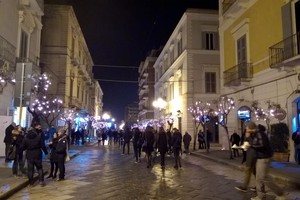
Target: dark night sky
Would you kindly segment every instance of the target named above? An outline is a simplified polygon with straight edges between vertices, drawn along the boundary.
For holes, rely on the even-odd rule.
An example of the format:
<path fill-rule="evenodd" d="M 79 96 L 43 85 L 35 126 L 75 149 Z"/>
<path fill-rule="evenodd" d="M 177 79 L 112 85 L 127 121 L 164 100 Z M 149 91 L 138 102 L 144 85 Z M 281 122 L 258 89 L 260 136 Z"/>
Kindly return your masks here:
<path fill-rule="evenodd" d="M 138 67 L 141 61 L 145 59 L 147 52 L 154 48 L 158 48 L 166 43 L 172 32 L 176 26 L 185 10 L 189 7 L 192 8 L 205 8 L 216 9 L 218 6 L 218 0 L 71 0 L 74 9 L 86 41 L 93 60 L 95 65 L 93 70 L 95 79 L 117 80 L 134 81 L 138 81 L 138 70 L 131 68 L 112 68 L 97 66 L 98 65 L 121 66 L 134 66 Z M 138 83 L 113 82 L 103 81 L 100 80 L 100 85 L 104 93 L 104 111 L 111 111 L 112 115 L 119 121 L 124 118 L 124 107 L 128 104 L 138 100 Z"/>

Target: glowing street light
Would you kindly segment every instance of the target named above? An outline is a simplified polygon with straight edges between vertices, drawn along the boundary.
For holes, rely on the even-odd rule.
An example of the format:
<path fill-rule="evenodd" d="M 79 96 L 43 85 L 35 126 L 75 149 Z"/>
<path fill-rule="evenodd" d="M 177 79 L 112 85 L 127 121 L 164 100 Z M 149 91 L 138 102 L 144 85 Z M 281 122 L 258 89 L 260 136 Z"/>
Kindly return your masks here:
<path fill-rule="evenodd" d="M 163 109 L 167 106 L 167 102 L 162 99 L 163 98 L 159 98 L 153 102 L 153 105 L 154 107 L 159 109 L 159 110 Z"/>
<path fill-rule="evenodd" d="M 111 117 L 109 114 L 105 113 L 104 113 L 102 117 L 104 120 L 107 120 L 111 118 Z"/>

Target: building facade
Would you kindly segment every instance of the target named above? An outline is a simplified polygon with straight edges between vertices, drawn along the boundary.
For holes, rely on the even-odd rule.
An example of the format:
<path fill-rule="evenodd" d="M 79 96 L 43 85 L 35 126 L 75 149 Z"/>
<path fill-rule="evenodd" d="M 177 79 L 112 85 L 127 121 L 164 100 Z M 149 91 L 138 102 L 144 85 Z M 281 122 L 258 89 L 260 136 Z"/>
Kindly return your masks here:
<path fill-rule="evenodd" d="M 30 75 L 40 73 L 40 43 L 42 24 L 41 19 L 44 14 L 44 0 L 32 0 L 28 1 L 22 0 L 2 0 L 0 3 L 0 73 L 2 78 L 0 86 L 0 97 L 1 101 L 0 110 L 0 115 L 8 115 L 13 116 L 13 121 L 23 126 L 27 126 L 28 116 L 26 110 L 26 106 L 30 103 L 31 95 L 31 86 Z M 19 72 L 24 68 L 24 74 L 27 75 L 24 80 Z M 21 82 L 23 85 L 23 93 L 20 92 Z M 14 80 L 12 85 L 11 79 L 15 79 Z M 23 106 L 23 110 L 19 108 Z"/>
<path fill-rule="evenodd" d="M 220 29 L 221 79 L 222 94 L 229 96 L 234 98 L 237 104 L 235 110 L 230 114 L 228 124 L 230 132 L 238 129 L 241 134 L 242 128 L 242 121 L 237 118 L 237 110 L 243 106 L 251 108 L 251 104 L 256 101 L 266 110 L 268 102 L 273 102 L 280 105 L 285 111 L 287 115 L 281 121 L 287 123 L 292 133 L 299 125 L 299 74 L 300 70 L 299 47 L 300 15 L 300 0 L 280 0 L 276 1 L 268 0 L 261 1 L 257 0 L 248 1 L 242 0 L 219 0 Z M 272 118 L 271 123 L 277 123 L 278 119 Z M 290 145 L 291 155 L 293 155 L 294 147 Z M 253 112 L 250 117 L 254 121 L 255 119 Z M 226 143 L 225 135 L 221 142 Z M 257 122 L 266 125 L 264 121 Z"/>
<path fill-rule="evenodd" d="M 218 12 L 214 10 L 208 10 L 188 9 L 183 15 L 161 52 L 154 65 L 155 71 L 155 99 L 162 98 L 167 103 L 165 108 L 161 109 L 155 109 L 155 118 L 158 119 L 171 115 L 174 120 L 173 127 L 181 128 L 183 132 L 187 131 L 192 135 L 194 140 L 196 140 L 196 133 L 194 133 L 194 125 L 192 115 L 188 112 L 188 108 L 194 104 L 197 100 L 206 101 L 211 101 L 217 98 L 220 92 L 219 85 L 220 74 L 219 59 L 218 20 Z M 218 141 L 218 128 L 211 127 L 213 129 L 213 141 Z"/>
<path fill-rule="evenodd" d="M 128 104 L 125 108 L 125 116 L 124 120 L 127 127 L 129 127 L 133 125 L 133 124 L 137 124 L 138 120 L 139 108 L 138 102 L 133 102 L 135 103 Z"/>
<path fill-rule="evenodd" d="M 101 114 L 102 110 L 102 99 L 103 93 L 99 84 L 94 80 L 92 71 L 93 63 L 89 50 L 73 9 L 72 6 L 66 5 L 59 5 L 45 4 L 45 15 L 43 18 L 43 26 L 41 48 L 41 62 L 43 66 L 42 71 L 51 74 L 52 84 L 50 89 L 49 87 L 49 94 L 56 95 L 62 99 L 66 107 L 75 109 L 78 111 L 84 112 L 94 116 L 96 113 Z"/>
<path fill-rule="evenodd" d="M 139 68 L 139 87 L 138 91 L 139 97 L 139 110 L 138 119 L 141 123 L 146 121 L 153 120 L 154 118 L 154 108 L 152 104 L 154 100 L 154 91 L 155 71 L 153 67 L 153 66 L 160 52 L 160 50 L 151 50 L 151 51 L 147 56 L 145 60 L 146 61 L 141 62 Z"/>

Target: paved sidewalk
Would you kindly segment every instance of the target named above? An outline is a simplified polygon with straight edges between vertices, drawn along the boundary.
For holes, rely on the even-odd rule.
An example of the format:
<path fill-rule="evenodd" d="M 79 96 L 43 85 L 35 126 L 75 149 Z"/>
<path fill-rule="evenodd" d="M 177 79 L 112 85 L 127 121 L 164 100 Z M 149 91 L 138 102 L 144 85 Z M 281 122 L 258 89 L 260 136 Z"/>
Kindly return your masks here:
<path fill-rule="evenodd" d="M 270 170 L 270 176 L 275 179 L 283 183 L 284 183 L 290 187 L 294 187 L 298 189 L 300 189 L 300 165 L 290 162 L 272 162 L 272 164 Z M 235 157 L 234 159 L 230 159 L 230 152 L 226 150 L 210 150 L 210 152 L 206 152 L 205 150 L 196 150 L 198 151 L 191 152 L 191 155 L 211 160 L 220 163 L 224 164 L 229 165 L 235 169 L 237 169 L 243 171 L 245 166 L 241 164 L 242 158 L 242 154 L 240 154 L 240 157 Z"/>
<path fill-rule="evenodd" d="M 15 193 L 24 188 L 29 184 L 28 178 L 26 177 L 19 177 L 17 178 L 12 175 L 12 163 L 14 162 L 5 163 L 5 159 L 4 158 L 0 158 L 0 200 L 5 199 L 6 199 Z M 44 160 L 43 163 L 44 174 L 48 173 L 49 165 L 49 160 Z M 79 154 L 80 150 L 69 150 L 71 159 L 75 157 Z M 35 177 L 37 180 L 37 175 Z"/>

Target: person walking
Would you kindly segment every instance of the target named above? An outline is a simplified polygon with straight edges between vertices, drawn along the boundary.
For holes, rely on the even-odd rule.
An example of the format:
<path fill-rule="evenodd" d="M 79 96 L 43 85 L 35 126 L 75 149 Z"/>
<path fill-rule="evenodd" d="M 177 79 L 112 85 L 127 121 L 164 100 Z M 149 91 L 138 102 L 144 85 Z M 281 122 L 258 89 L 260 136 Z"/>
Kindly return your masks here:
<path fill-rule="evenodd" d="M 41 134 L 38 134 L 38 130 L 41 129 L 41 125 L 39 123 L 35 123 L 28 131 L 22 143 L 20 148 L 22 151 L 27 150 L 26 154 L 27 162 L 29 184 L 29 186 L 33 186 L 34 182 L 33 176 L 34 172 L 34 168 L 35 166 L 38 172 L 39 182 L 41 186 L 45 186 L 44 179 L 43 169 L 42 160 L 42 150 L 47 156 L 48 152 L 43 139 L 42 138 Z"/>
<path fill-rule="evenodd" d="M 198 139 L 199 149 L 205 149 L 206 147 L 205 141 L 204 134 L 202 130 L 199 130 L 198 135 Z"/>
<path fill-rule="evenodd" d="M 154 145 L 153 147 L 155 140 L 155 138 L 153 128 L 151 126 L 147 126 L 145 130 L 145 151 L 147 159 L 147 168 L 150 168 L 152 165 L 152 153 L 154 150 Z"/>
<path fill-rule="evenodd" d="M 262 200 L 266 199 L 266 195 L 265 186 L 266 186 L 276 194 L 276 200 L 281 200 L 285 199 L 283 190 L 272 181 L 269 175 L 269 171 L 271 159 L 273 153 L 270 144 L 269 139 L 265 131 L 266 130 L 264 126 L 259 124 L 258 126 L 258 130 L 254 134 L 253 140 L 250 140 L 250 146 L 252 146 L 256 151 L 257 158 L 256 167 L 256 188 L 257 196 L 250 199 L 253 200 Z M 253 123 L 255 122 L 250 122 Z"/>
<path fill-rule="evenodd" d="M 230 140 L 232 147 L 238 147 L 240 145 L 240 141 L 241 139 L 239 135 L 234 131 L 235 132 L 231 135 Z M 234 156 L 235 157 L 239 157 L 239 152 L 238 148 L 232 148 Z"/>
<path fill-rule="evenodd" d="M 157 144 L 158 152 L 160 152 L 161 160 L 161 168 L 164 169 L 165 169 L 165 156 L 168 150 L 168 138 L 166 133 L 163 127 L 161 127 L 159 128 Z"/>
<path fill-rule="evenodd" d="M 129 127 L 127 127 L 124 134 L 124 138 L 123 149 L 123 153 L 121 154 L 125 154 L 125 148 L 127 145 L 127 153 L 129 156 L 130 148 L 130 141 L 132 137 L 132 135 L 131 131 Z"/>
<path fill-rule="evenodd" d="M 174 168 L 177 169 L 182 167 L 181 162 L 180 153 L 181 155 L 182 149 L 181 150 L 182 142 L 182 135 L 179 131 L 178 129 L 174 128 L 173 130 L 174 132 L 172 138 L 173 153 L 174 153 L 175 164 Z"/>
<path fill-rule="evenodd" d="M 58 168 L 58 161 L 56 151 L 56 149 L 58 141 L 58 133 L 54 133 L 52 138 L 51 142 L 48 143 L 49 146 L 51 150 L 50 153 L 50 172 L 47 178 L 47 179 L 51 178 L 56 179 Z"/>
<path fill-rule="evenodd" d="M 13 141 L 12 140 L 12 132 L 16 126 L 16 125 L 13 121 L 5 130 L 5 134 L 4 141 L 3 141 L 5 144 L 5 162 L 9 162 L 10 161 L 8 157 L 8 152 Z"/>
<path fill-rule="evenodd" d="M 184 153 L 189 154 L 190 153 L 189 148 L 191 140 L 192 139 L 190 134 L 186 131 L 183 137 L 184 149 L 185 147 Z"/>
<path fill-rule="evenodd" d="M 26 173 L 24 167 L 23 155 L 23 151 L 21 151 L 20 147 L 22 143 L 24 138 L 24 134 L 20 125 L 19 126 L 18 124 L 12 132 L 13 141 L 12 144 L 15 145 L 16 148 L 15 157 L 13 164 L 12 171 L 14 176 L 17 177 L 19 176 L 18 172 L 18 168 L 21 171 L 22 175 L 22 176 L 26 176 Z"/>
<path fill-rule="evenodd" d="M 59 177 L 57 180 L 57 181 L 61 181 L 65 179 L 65 161 L 67 154 L 67 144 L 68 146 L 67 136 L 64 129 L 60 129 L 58 132 L 58 139 L 56 147 L 56 151 L 55 151 L 57 158 L 57 163 L 59 171 Z"/>
<path fill-rule="evenodd" d="M 295 162 L 300 165 L 300 131 L 298 127 L 297 131 L 292 134 L 292 139 L 294 142 L 294 152 L 295 150 L 294 156 Z"/>
<path fill-rule="evenodd" d="M 137 163 L 141 162 L 141 150 L 143 142 L 142 133 L 138 128 L 134 128 L 133 131 L 133 145 L 135 157 L 135 163 Z"/>
<path fill-rule="evenodd" d="M 243 192 L 247 192 L 248 187 L 250 182 L 251 176 L 252 173 L 255 177 L 256 175 L 256 163 L 257 159 L 256 150 L 251 146 L 247 147 L 243 150 L 245 151 L 247 155 L 246 157 L 243 184 L 244 185 L 235 187 L 235 189 Z M 252 143 L 253 138 L 255 133 L 257 130 L 256 124 L 249 122 L 251 123 L 247 124 L 245 136 L 245 143 L 243 144 L 250 143 L 248 144 Z M 255 186 L 253 189 L 253 187 L 249 189 L 256 192 L 256 190 Z"/>

